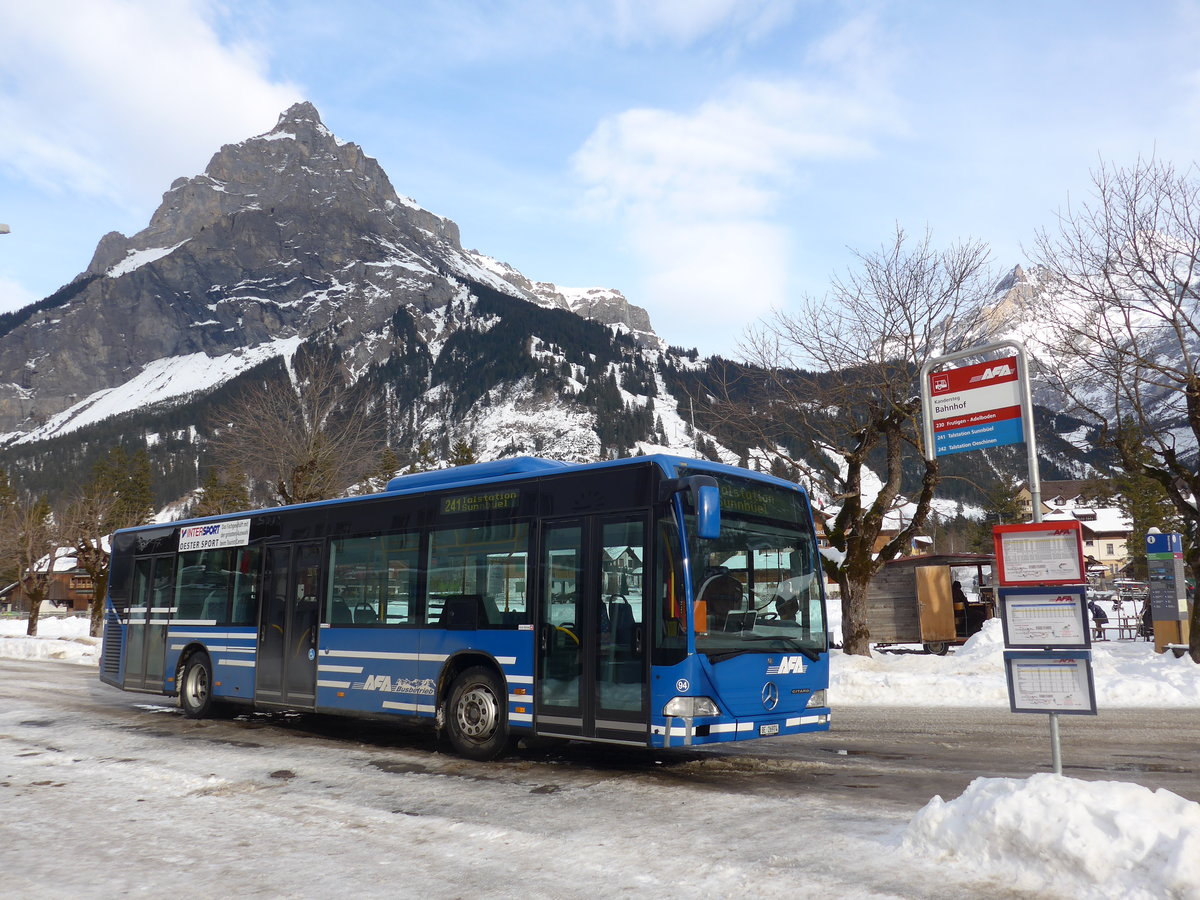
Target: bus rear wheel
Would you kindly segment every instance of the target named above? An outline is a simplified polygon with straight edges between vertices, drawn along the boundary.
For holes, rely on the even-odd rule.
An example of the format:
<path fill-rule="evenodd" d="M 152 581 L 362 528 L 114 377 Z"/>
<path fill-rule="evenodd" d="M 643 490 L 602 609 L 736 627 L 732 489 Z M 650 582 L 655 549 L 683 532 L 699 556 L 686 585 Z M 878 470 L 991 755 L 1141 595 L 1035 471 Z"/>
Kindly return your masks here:
<path fill-rule="evenodd" d="M 476 666 L 465 670 L 456 677 L 450 690 L 446 720 L 446 730 L 449 741 L 455 752 L 469 759 L 484 761 L 495 759 L 502 755 L 509 745 L 507 721 L 507 697 L 495 673 L 486 667 Z"/>
<path fill-rule="evenodd" d="M 207 653 L 197 652 L 187 658 L 179 684 L 179 703 L 186 717 L 198 719 L 213 715 L 214 703 L 212 692 L 212 665 Z"/>

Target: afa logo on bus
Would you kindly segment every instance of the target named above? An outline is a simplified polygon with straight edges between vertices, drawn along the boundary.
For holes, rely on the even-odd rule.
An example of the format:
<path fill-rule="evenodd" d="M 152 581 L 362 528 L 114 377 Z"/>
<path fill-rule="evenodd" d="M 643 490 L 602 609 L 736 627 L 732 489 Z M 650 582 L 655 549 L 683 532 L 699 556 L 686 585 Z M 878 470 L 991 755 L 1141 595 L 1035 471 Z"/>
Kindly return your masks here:
<path fill-rule="evenodd" d="M 768 665 L 766 671 L 766 675 L 799 674 L 805 673 L 807 667 L 805 657 L 801 656 L 787 656 L 780 659 L 778 665 Z"/>

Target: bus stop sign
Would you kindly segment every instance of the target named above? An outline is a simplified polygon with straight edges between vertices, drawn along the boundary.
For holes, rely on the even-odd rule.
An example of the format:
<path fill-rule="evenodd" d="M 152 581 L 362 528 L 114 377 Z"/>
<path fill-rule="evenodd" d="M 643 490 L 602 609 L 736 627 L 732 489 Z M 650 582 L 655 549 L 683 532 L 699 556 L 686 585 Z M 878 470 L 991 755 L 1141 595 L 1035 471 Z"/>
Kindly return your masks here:
<path fill-rule="evenodd" d="M 930 403 L 935 455 L 939 456 L 1022 442 L 1024 435 L 1017 357 L 1013 356 L 983 363 L 928 373 L 927 388 Z"/>

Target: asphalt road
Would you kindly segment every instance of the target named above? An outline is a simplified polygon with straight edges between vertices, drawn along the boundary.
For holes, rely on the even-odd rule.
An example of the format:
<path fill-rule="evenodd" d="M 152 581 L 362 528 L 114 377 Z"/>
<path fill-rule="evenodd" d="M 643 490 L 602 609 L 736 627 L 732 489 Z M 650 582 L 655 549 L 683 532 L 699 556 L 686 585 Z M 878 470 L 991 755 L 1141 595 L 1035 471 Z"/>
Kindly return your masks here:
<path fill-rule="evenodd" d="M 59 721 L 161 737 L 169 746 L 173 738 L 198 738 L 234 746 L 244 743 L 294 749 L 305 741 L 347 743 L 375 758 L 372 765 L 385 771 L 435 771 L 448 767 L 486 779 L 529 778 L 540 770 L 559 779 L 625 771 L 661 782 L 685 781 L 691 786 L 771 795 L 784 790 L 919 809 L 934 795 L 956 798 L 975 777 L 1024 777 L 1051 769 L 1049 717 L 978 708 L 836 707 L 833 728 L 829 732 L 678 751 L 633 750 L 556 742 L 534 743 L 501 763 L 484 764 L 455 759 L 440 751 L 429 728 L 322 716 L 261 714 L 201 722 L 161 714 L 162 707 L 175 705 L 172 698 L 123 692 L 98 682 L 94 668 L 53 663 L 0 660 L 0 704 L 18 703 L 38 713 L 22 723 L 50 735 Z M 1200 800 L 1200 717 L 1195 710 L 1112 709 L 1095 716 L 1060 716 L 1064 775 L 1083 779 L 1131 782 Z"/>

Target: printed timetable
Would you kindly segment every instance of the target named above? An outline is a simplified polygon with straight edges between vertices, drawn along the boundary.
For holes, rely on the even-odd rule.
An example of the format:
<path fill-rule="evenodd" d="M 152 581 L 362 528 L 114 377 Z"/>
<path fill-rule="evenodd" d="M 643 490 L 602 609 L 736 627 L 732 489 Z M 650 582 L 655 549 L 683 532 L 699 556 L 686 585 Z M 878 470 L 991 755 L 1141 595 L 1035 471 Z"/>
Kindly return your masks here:
<path fill-rule="evenodd" d="M 1093 678 L 1089 651 L 1043 652 L 1021 651 L 1006 651 L 1004 656 L 1007 673 L 1010 707 L 1013 712 L 1041 713 L 1096 714 Z"/>
<path fill-rule="evenodd" d="M 1090 632 L 1087 626 L 1084 598 L 1084 587 L 1074 586 L 1015 588 L 1001 588 L 999 592 L 1000 610 L 1006 646 L 1014 648 L 1069 648 L 1090 646 Z"/>
<path fill-rule="evenodd" d="M 1074 584 L 1084 582 L 1081 529 L 1078 521 L 1057 521 L 1037 524 L 997 526 L 993 529 L 1000 584 Z"/>

